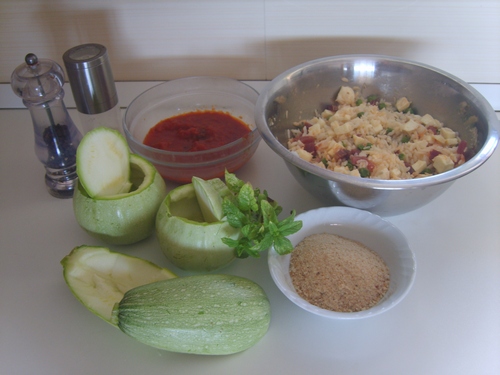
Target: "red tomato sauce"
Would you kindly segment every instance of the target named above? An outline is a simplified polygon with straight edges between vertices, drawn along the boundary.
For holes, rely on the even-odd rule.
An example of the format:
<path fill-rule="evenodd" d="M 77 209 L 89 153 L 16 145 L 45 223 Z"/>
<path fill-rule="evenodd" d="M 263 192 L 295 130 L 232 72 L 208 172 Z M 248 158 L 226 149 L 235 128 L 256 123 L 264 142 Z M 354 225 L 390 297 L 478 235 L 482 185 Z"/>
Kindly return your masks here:
<path fill-rule="evenodd" d="M 198 151 L 216 148 L 232 142 L 247 135 L 250 131 L 249 126 L 239 119 L 236 118 L 227 113 L 213 110 L 207 110 L 203 111 L 195 111 L 168 118 L 160 122 L 150 129 L 143 142 L 146 145 L 151 147 L 169 151 L 180 152 Z"/>

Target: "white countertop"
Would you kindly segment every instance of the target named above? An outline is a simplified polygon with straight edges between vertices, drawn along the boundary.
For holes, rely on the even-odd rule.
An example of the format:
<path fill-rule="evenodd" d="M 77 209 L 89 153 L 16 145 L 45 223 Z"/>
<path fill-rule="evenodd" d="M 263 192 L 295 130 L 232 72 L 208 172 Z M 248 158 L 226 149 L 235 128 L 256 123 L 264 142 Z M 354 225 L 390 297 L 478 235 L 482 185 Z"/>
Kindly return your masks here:
<path fill-rule="evenodd" d="M 306 313 L 284 297 L 272 281 L 267 266 L 267 254 L 259 259 L 238 260 L 222 272 L 248 277 L 262 286 L 271 300 L 272 318 L 269 331 L 257 345 L 240 354 L 216 357 L 170 353 L 152 348 L 135 341 L 95 316 L 76 300 L 64 282 L 60 260 L 75 247 L 83 244 L 106 245 L 87 235 L 77 224 L 73 216 L 71 200 L 60 200 L 52 197 L 45 191 L 43 166 L 34 156 L 32 122 L 26 109 L 0 109 L 0 313 L 0 375 L 99 374 L 300 374 L 413 374 L 500 375 L 500 163 L 500 154 L 498 150 L 485 165 L 452 185 L 450 189 L 430 204 L 410 213 L 389 218 L 407 237 L 417 257 L 417 276 L 412 291 L 399 305 L 382 315 L 359 321 L 333 321 Z M 321 206 L 321 202 L 312 197 L 297 184 L 282 162 L 262 141 L 257 152 L 247 165 L 237 172 L 238 177 L 266 190 L 280 202 L 286 212 L 295 208 L 298 213 Z M 142 257 L 183 275 L 166 261 L 153 235 L 143 242 L 129 246 L 108 246 L 113 250 Z"/>

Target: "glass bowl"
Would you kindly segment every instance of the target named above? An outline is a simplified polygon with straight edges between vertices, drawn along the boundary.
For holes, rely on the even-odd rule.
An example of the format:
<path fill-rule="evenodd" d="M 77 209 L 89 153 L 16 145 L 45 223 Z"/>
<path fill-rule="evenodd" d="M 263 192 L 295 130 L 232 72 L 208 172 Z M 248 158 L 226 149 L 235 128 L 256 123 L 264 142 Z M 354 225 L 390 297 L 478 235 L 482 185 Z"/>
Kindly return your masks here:
<path fill-rule="evenodd" d="M 208 179 L 223 176 L 226 168 L 229 172 L 234 172 L 245 164 L 252 156 L 256 150 L 261 138 L 254 122 L 254 110 L 258 94 L 253 88 L 239 81 L 223 77 L 216 77 L 201 76 L 183 78 L 165 82 L 151 88 L 142 93 L 131 102 L 126 111 L 123 122 L 124 132 L 132 152 L 140 155 L 153 163 L 163 178 L 180 183 L 190 183 L 192 176 Z M 143 142 L 145 137 L 151 128 L 164 119 L 197 110 L 213 110 L 225 112 L 241 120 L 249 126 L 251 130 L 249 134 L 231 143 L 215 148 L 201 151 L 185 152 L 171 152 L 147 146 Z"/>
<path fill-rule="evenodd" d="M 325 207 L 308 211 L 297 216 L 296 219 L 303 221 L 303 226 L 300 231 L 288 237 L 291 241 L 294 247 L 306 237 L 313 234 L 326 233 L 335 234 L 361 243 L 377 253 L 384 261 L 389 268 L 390 278 L 389 289 L 382 299 L 374 306 L 366 310 L 355 312 L 337 312 L 318 307 L 308 302 L 297 293 L 294 287 L 289 273 L 290 255 L 278 255 L 273 247 L 268 252 L 268 263 L 271 275 L 276 285 L 287 298 L 295 304 L 308 312 L 331 319 L 359 319 L 375 316 L 391 309 L 404 299 L 413 285 L 416 273 L 416 261 L 415 256 L 402 232 L 389 222 L 374 214 L 367 211 L 346 207 Z"/>

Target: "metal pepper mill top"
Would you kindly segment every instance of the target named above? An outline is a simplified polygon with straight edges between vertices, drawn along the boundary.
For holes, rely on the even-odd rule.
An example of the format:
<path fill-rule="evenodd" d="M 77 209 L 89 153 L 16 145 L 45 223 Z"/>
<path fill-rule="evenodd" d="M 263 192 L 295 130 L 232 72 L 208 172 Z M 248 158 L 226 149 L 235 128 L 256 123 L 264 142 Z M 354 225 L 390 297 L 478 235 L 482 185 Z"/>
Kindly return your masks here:
<path fill-rule="evenodd" d="M 35 154 L 46 169 L 45 183 L 50 194 L 59 198 L 72 198 L 77 181 L 76 166 L 76 151 L 82 136 L 72 120 L 63 101 L 64 93 L 63 87 L 64 83 L 64 70 L 55 62 L 48 59 L 38 59 L 34 53 L 26 54 L 25 62 L 17 67 L 11 75 L 11 86 L 15 94 L 23 99 L 23 104 L 29 109 L 33 123 L 35 147 Z"/>

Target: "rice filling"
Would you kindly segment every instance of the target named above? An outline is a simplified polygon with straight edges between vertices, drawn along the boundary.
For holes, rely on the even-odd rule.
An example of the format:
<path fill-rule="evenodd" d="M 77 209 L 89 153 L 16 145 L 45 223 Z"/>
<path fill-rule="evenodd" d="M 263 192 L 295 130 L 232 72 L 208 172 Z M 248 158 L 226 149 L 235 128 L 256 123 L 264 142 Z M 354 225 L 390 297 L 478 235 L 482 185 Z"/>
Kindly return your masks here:
<path fill-rule="evenodd" d="M 376 97 L 363 98 L 352 87 L 342 86 L 333 104 L 311 119 L 295 122 L 288 141 L 288 149 L 303 159 L 321 168 L 325 168 L 339 173 L 368 178 L 390 180 L 398 180 L 425 177 L 445 172 L 465 163 L 468 149 L 465 141 L 461 140 L 459 134 L 429 114 L 419 115 L 413 112 L 410 101 L 404 97 L 399 99 L 393 104 Z"/>

